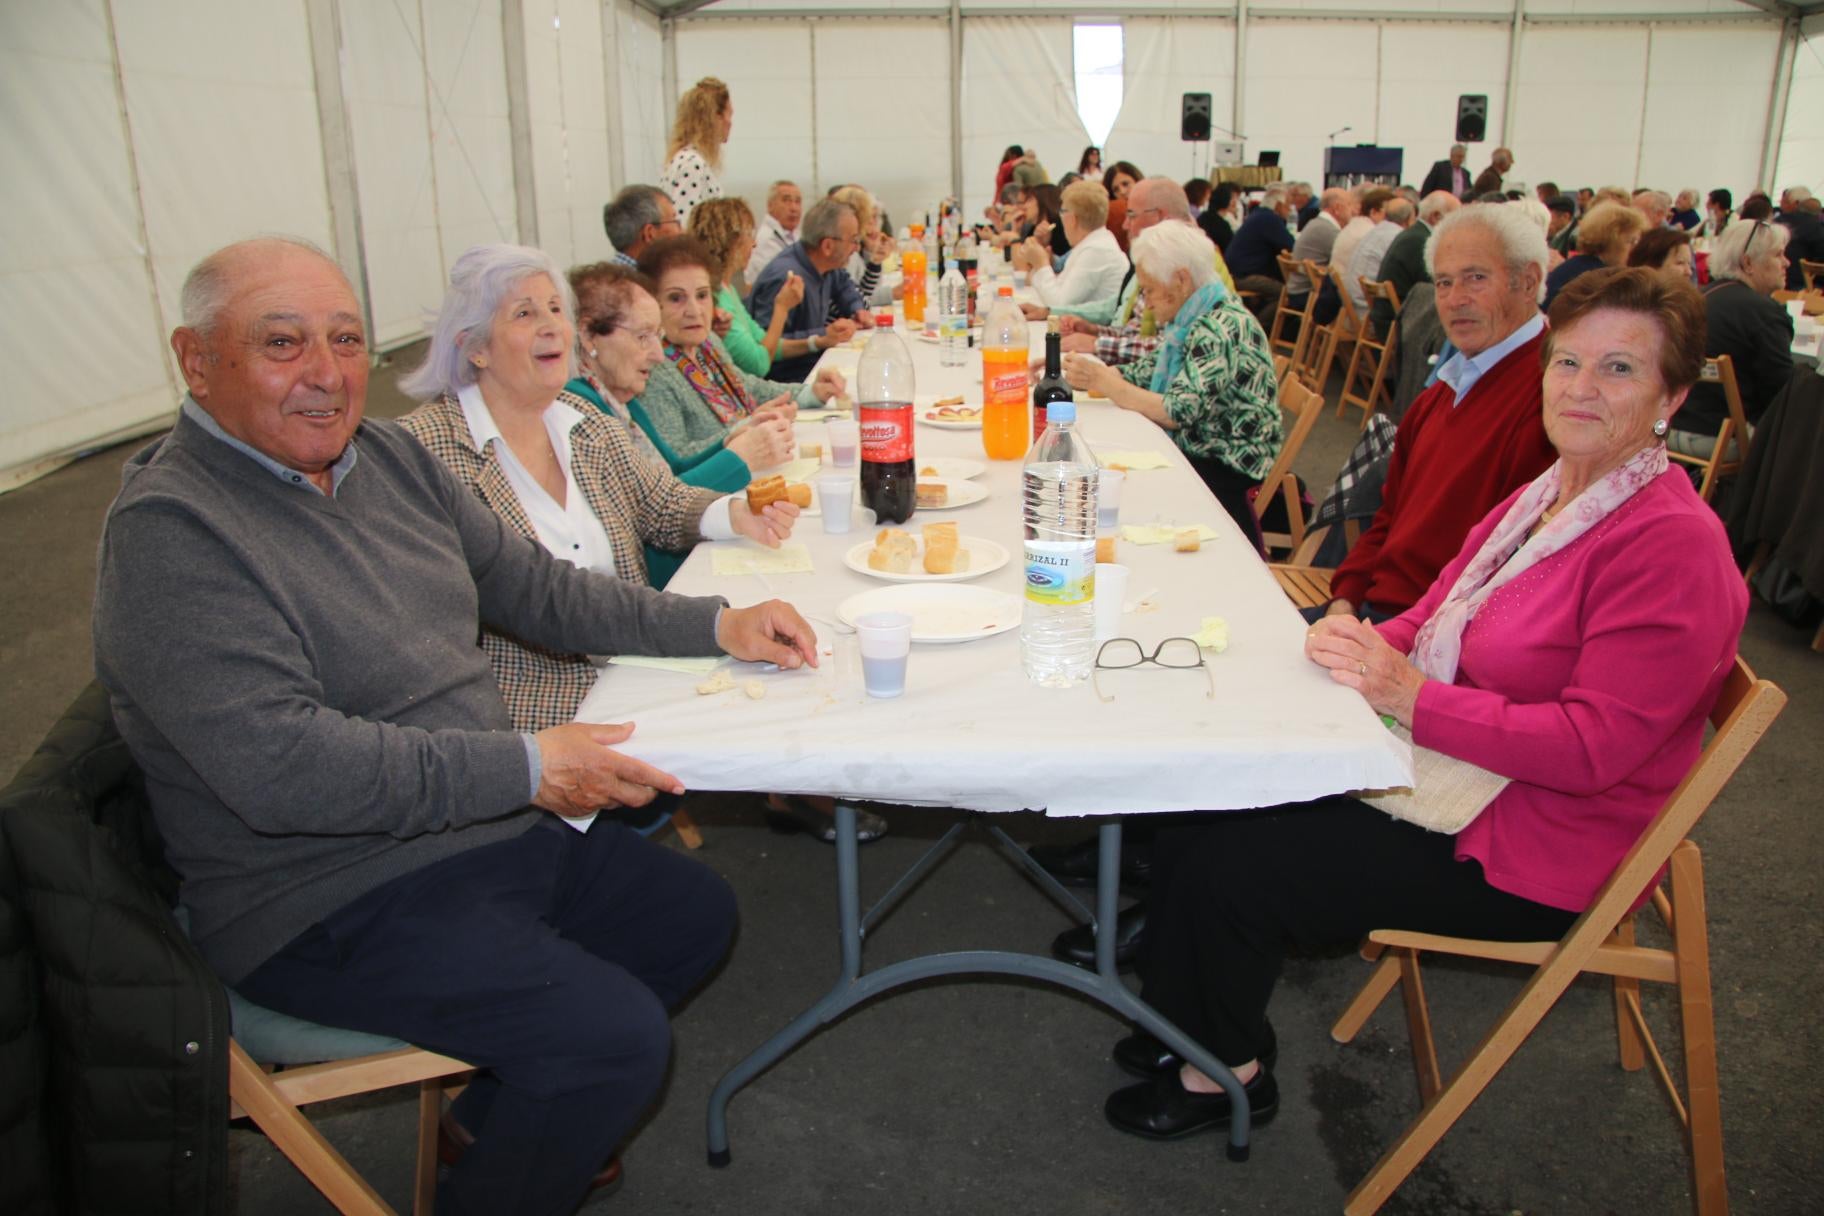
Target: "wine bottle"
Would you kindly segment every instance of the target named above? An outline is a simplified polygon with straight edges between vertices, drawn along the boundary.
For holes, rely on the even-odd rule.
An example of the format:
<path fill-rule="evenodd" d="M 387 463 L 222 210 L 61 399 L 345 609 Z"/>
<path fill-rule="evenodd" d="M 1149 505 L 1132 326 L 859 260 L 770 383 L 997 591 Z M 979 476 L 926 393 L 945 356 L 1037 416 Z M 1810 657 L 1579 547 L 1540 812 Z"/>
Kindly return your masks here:
<path fill-rule="evenodd" d="M 1054 315 L 1049 319 L 1045 342 L 1045 371 L 1043 376 L 1034 386 L 1032 392 L 1033 439 L 1035 443 L 1046 427 L 1048 407 L 1053 402 L 1074 400 L 1073 391 L 1061 374 L 1061 335 L 1059 318 Z"/>

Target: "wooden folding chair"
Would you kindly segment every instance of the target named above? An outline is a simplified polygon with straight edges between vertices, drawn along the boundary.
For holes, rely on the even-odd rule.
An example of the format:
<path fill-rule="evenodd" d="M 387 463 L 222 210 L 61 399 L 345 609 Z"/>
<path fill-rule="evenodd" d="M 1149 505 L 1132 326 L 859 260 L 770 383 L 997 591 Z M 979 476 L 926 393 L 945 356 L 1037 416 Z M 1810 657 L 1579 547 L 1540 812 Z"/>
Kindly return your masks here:
<path fill-rule="evenodd" d="M 1301 375 L 1321 396 L 1325 387 L 1324 382 L 1316 379 L 1319 363 L 1323 360 L 1331 334 L 1331 325 L 1320 326 L 1315 323 L 1315 309 L 1320 289 L 1327 276 L 1326 268 L 1312 259 L 1303 262 L 1307 279 L 1311 284 L 1305 322 L 1300 328 L 1291 357 L 1290 372 Z"/>
<path fill-rule="evenodd" d="M 1297 339 L 1284 337 L 1284 329 L 1288 319 L 1297 324 L 1300 334 L 1308 325 L 1316 290 L 1307 292 L 1303 309 L 1290 307 L 1289 302 L 1289 290 L 1281 293 L 1268 335 L 1270 351 L 1290 356 L 1296 351 Z M 1282 253 L 1277 256 L 1281 281 L 1289 285 L 1298 265 L 1290 255 Z"/>
<path fill-rule="evenodd" d="M 1722 355 L 1705 359 L 1700 381 L 1720 385 L 1728 407 L 1728 415 L 1720 426 L 1713 449 L 1707 457 L 1690 456 L 1667 449 L 1670 460 L 1704 470 L 1699 489 L 1700 497 L 1709 503 L 1719 479 L 1737 474 L 1745 463 L 1750 434 L 1730 356 Z"/>
<path fill-rule="evenodd" d="M 1395 353 L 1400 305 L 1397 291 L 1390 282 L 1376 282 L 1361 276 L 1359 282 L 1369 302 L 1369 309 L 1361 315 L 1361 325 L 1344 380 L 1338 411 L 1340 417 L 1351 404 L 1363 408 L 1362 424 L 1364 428 L 1375 409 L 1390 402 L 1387 375 Z M 1373 334 L 1370 320 L 1374 301 L 1386 297 L 1393 308 L 1394 321 L 1390 322 L 1387 333 L 1378 337 Z"/>
<path fill-rule="evenodd" d="M 1807 292 L 1818 289 L 1824 281 L 1824 261 L 1815 261 L 1807 259 L 1801 259 L 1799 263 L 1802 281 Z"/>
<path fill-rule="evenodd" d="M 1351 1216 L 1375 1213 L 1493 1079 L 1580 973 L 1613 976 L 1621 1066 L 1636 1071 L 1650 1058 L 1686 1130 L 1696 1211 L 1702 1216 L 1726 1213 L 1728 1204 L 1723 1160 L 1701 858 L 1688 833 L 1786 704 L 1785 693 L 1737 659 L 1710 715 L 1715 733 L 1697 761 L 1564 938 L 1557 942 L 1519 943 L 1484 941 L 1388 930 L 1371 933 L 1363 955 L 1378 960 L 1370 978 L 1331 1030 L 1336 1041 L 1349 1042 L 1396 984 L 1401 986 L 1423 1106 L 1420 1113 L 1349 1195 L 1344 1210 Z M 1534 974 L 1447 1083 L 1440 1080 L 1417 961 L 1424 951 L 1532 966 Z M 1640 1009 L 1639 982 L 1672 983 L 1678 991 L 1687 1094 L 1682 1101 Z M 1670 897 L 1656 889 L 1651 902 L 1667 923 L 1672 945 L 1666 950 L 1637 945 L 1632 904 L 1668 861 Z"/>
<path fill-rule="evenodd" d="M 1262 539 L 1269 550 L 1296 551 L 1303 543 L 1306 531 L 1303 508 L 1293 467 L 1299 452 L 1322 409 L 1323 400 L 1297 376 L 1287 374 L 1280 383 L 1279 404 L 1281 409 L 1292 416 L 1293 423 L 1274 463 L 1255 494 L 1253 505 L 1257 520 L 1262 521 Z M 1289 530 L 1283 532 L 1268 532 L 1264 526 L 1264 516 L 1276 496 L 1284 501 Z"/>
<path fill-rule="evenodd" d="M 1311 564 L 1331 526 L 1325 525 L 1305 532 L 1302 542 L 1296 546 L 1286 563 L 1269 563 L 1269 570 L 1295 607 L 1301 610 L 1326 605 L 1334 598 L 1331 588 L 1332 569 Z M 1343 525 L 1345 538 L 1351 547 L 1359 537 L 1360 523 L 1354 520 L 1344 520 Z M 1322 407 L 1321 399 L 1312 401 L 1313 412 Z"/>
<path fill-rule="evenodd" d="M 1288 355 L 1272 355 L 1275 373 L 1276 385 L 1283 385 L 1291 368 L 1291 360 Z"/>
<path fill-rule="evenodd" d="M 395 1216 L 395 1211 L 323 1136 L 300 1109 L 305 1105 L 407 1084 L 419 1086 L 413 1209 L 416 1216 L 431 1216 L 436 1196 L 438 1131 L 443 1099 L 453 1079 L 464 1077 L 473 1069 L 461 1061 L 413 1047 L 267 1073 L 236 1040 L 229 1040 L 230 1117 L 248 1117 L 339 1212 L 353 1216 Z"/>
<path fill-rule="evenodd" d="M 1353 362 L 1353 348 L 1358 345 L 1363 335 L 1364 320 L 1346 289 L 1344 272 L 1331 266 L 1327 272 L 1335 284 L 1340 300 L 1340 310 L 1335 320 L 1326 328 L 1328 336 L 1320 362 L 1312 381 L 1322 392 L 1334 362 L 1342 347 L 1348 345 L 1352 347 L 1351 365 Z M 1346 406 L 1340 398 L 1337 416 L 1341 417 Z M 1346 397 L 1348 386 L 1346 382 L 1343 390 Z"/>

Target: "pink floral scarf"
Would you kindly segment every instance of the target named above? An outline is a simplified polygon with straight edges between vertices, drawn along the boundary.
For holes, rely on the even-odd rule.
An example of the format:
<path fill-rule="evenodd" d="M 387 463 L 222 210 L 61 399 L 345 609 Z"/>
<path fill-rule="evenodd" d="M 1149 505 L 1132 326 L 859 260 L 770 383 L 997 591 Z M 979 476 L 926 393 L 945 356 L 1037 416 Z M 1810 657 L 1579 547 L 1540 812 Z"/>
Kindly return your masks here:
<path fill-rule="evenodd" d="M 731 366 L 714 338 L 710 337 L 690 351 L 666 341 L 663 352 L 683 374 L 691 386 L 724 425 L 729 425 L 753 413 L 757 405 L 737 369 Z"/>
<path fill-rule="evenodd" d="M 1478 608 L 1499 588 L 1539 562 L 1563 550 L 1667 470 L 1668 462 L 1664 443 L 1654 442 L 1589 486 L 1530 538 L 1526 535 L 1559 494 L 1562 461 L 1556 462 L 1535 480 L 1519 496 L 1458 577 L 1443 602 L 1417 633 L 1409 660 L 1427 676 L 1452 684 L 1460 661 L 1463 634 Z"/>

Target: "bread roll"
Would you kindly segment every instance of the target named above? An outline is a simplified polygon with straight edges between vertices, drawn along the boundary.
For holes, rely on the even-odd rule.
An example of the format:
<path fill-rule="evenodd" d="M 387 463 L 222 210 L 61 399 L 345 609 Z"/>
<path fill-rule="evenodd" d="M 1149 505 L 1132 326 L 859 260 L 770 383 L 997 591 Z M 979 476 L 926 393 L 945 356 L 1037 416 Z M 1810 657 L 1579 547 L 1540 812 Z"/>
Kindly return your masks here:
<path fill-rule="evenodd" d="M 787 486 L 787 500 L 802 509 L 807 509 L 811 505 L 812 499 L 811 487 L 803 483 L 792 483 Z"/>
<path fill-rule="evenodd" d="M 902 530 L 889 528 L 878 532 L 874 549 L 868 554 L 868 564 L 870 569 L 893 573 L 907 573 L 911 571 L 913 561 L 917 553 L 917 546 L 910 534 Z"/>
<path fill-rule="evenodd" d="M 788 493 L 785 481 L 781 475 L 773 475 L 750 484 L 746 492 L 747 501 L 751 511 L 757 514 L 773 502 L 788 499 Z"/>
<path fill-rule="evenodd" d="M 917 481 L 915 488 L 916 507 L 921 508 L 940 507 L 946 505 L 948 497 L 947 486 L 940 482 Z"/>
<path fill-rule="evenodd" d="M 1116 547 L 1116 538 L 1111 536 L 1097 538 L 1096 545 L 1096 559 L 1097 563 L 1111 564 L 1117 562 Z"/>
<path fill-rule="evenodd" d="M 1195 552 L 1201 549 L 1200 529 L 1196 528 L 1189 528 L 1176 533 L 1174 547 L 1177 552 Z"/>

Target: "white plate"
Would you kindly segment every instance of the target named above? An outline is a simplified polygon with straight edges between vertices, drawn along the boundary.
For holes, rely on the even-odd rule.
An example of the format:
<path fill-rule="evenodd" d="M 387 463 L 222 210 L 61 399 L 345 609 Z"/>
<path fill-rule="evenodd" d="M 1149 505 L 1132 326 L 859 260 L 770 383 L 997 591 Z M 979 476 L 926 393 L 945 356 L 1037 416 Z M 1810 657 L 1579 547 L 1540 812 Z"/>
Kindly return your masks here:
<path fill-rule="evenodd" d="M 963 536 L 959 538 L 960 547 L 970 555 L 969 569 L 949 574 L 926 574 L 922 567 L 923 541 L 918 532 L 909 529 L 918 548 L 912 570 L 903 574 L 871 569 L 866 561 L 875 544 L 872 539 L 860 542 L 845 553 L 844 562 L 849 568 L 869 577 L 889 582 L 926 584 L 967 581 L 1000 568 L 1009 560 L 1007 550 L 994 542 L 978 537 Z"/>
<path fill-rule="evenodd" d="M 993 636 L 1019 627 L 1024 606 L 1018 597 L 992 589 L 959 585 L 916 586 L 902 585 L 875 589 L 849 597 L 836 607 L 837 616 L 851 627 L 862 614 L 883 611 L 905 612 L 913 618 L 912 641 L 927 643 L 957 643 Z"/>
<path fill-rule="evenodd" d="M 972 479 L 981 475 L 987 467 L 984 462 L 966 458 L 940 456 L 917 459 L 915 465 L 920 476 L 954 480 Z"/>
<path fill-rule="evenodd" d="M 921 483 L 940 483 L 947 489 L 947 501 L 939 506 L 919 506 L 918 511 L 955 509 L 979 502 L 988 497 L 988 489 L 974 481 L 928 476 L 916 479 Z"/>
<path fill-rule="evenodd" d="M 932 417 L 933 410 L 922 409 L 918 411 L 916 419 L 919 424 L 945 430 L 969 430 L 978 431 L 982 429 L 982 421 L 979 415 L 972 419 L 948 419 Z"/>

